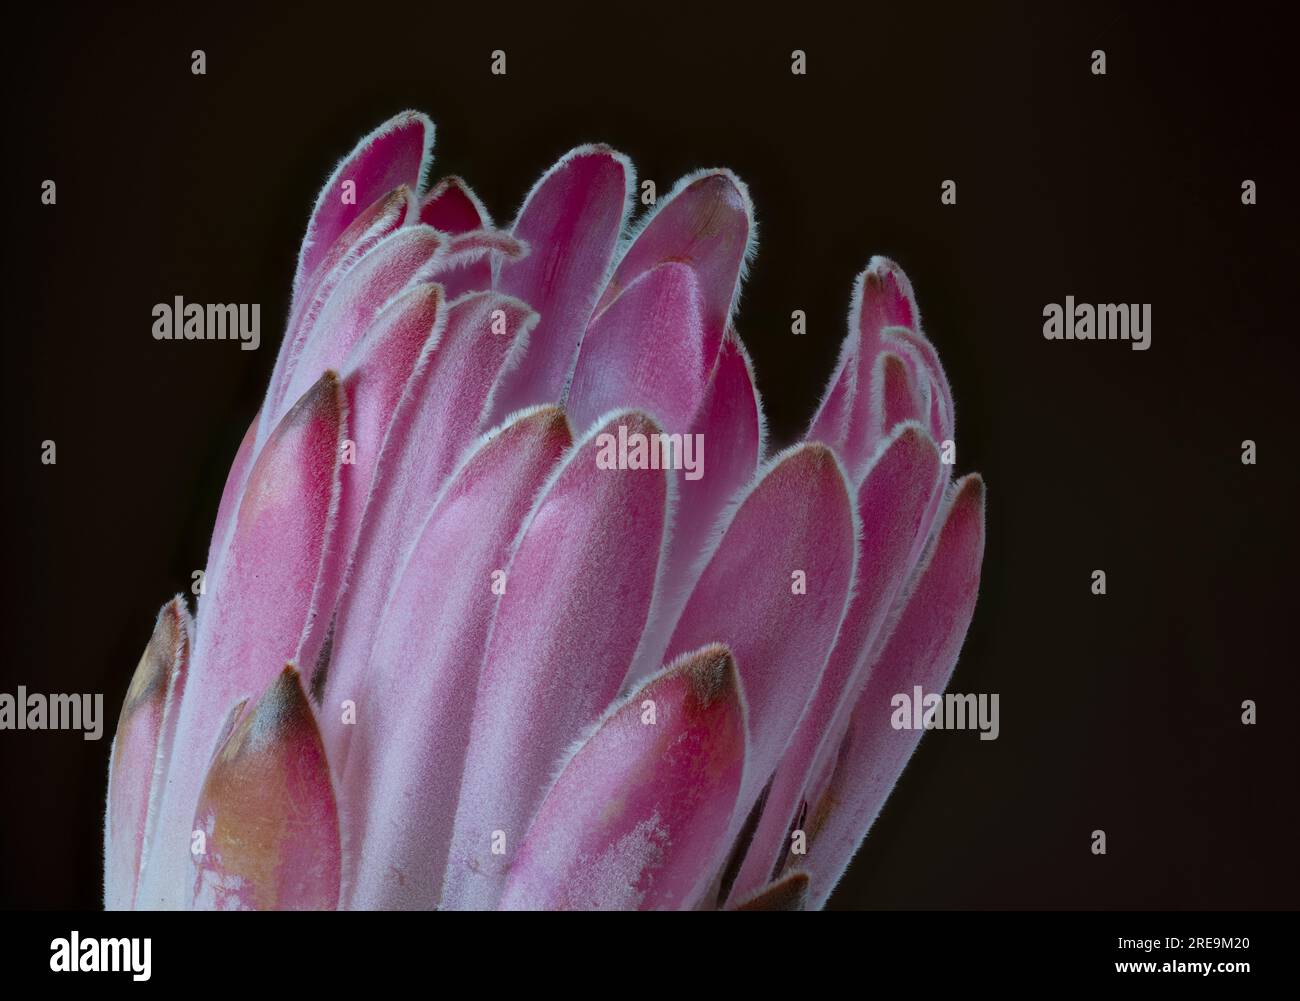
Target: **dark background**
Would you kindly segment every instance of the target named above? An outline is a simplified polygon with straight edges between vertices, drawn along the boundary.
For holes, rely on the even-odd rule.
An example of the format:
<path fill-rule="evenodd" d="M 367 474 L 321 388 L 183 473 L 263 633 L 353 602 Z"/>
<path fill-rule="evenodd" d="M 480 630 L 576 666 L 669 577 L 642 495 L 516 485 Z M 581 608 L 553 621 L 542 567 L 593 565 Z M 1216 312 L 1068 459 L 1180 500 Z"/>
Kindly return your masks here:
<path fill-rule="evenodd" d="M 601 139 L 626 152 L 662 192 L 693 167 L 730 165 L 751 185 L 761 239 L 739 314 L 777 446 L 798 437 L 815 407 L 843 336 L 851 282 L 873 252 L 890 254 L 908 270 L 957 396 L 958 470 L 980 469 L 990 486 L 982 595 L 952 689 L 1001 693 L 1001 739 L 941 731 L 928 735 L 831 905 L 888 908 L 1274 908 L 1300 905 L 1297 861 L 1295 587 L 1295 93 L 1293 48 L 1276 9 L 1243 5 L 1172 14 L 1109 7 L 846 5 L 833 15 L 805 5 L 670 8 L 623 4 L 582 13 L 553 6 L 351 4 L 251 11 L 90 10 L 45 3 L 11 15 L 3 35 L 5 182 L 3 385 L 3 691 L 105 692 L 106 734 L 0 732 L 0 904 L 24 908 L 94 907 L 100 902 L 102 805 L 112 725 L 158 608 L 202 566 L 226 468 L 270 376 L 300 240 L 319 185 L 359 136 L 405 106 L 426 110 L 439 126 L 433 175 L 462 172 L 504 224 L 541 171 L 573 144 Z M 262 349 L 153 341 L 150 308 L 179 294 L 195 301 L 262 303 Z M 1082 301 L 1153 303 L 1153 347 L 1043 340 L 1041 308 L 1070 294 Z M 789 335 L 793 308 L 808 311 L 809 336 Z M 808 76 L 790 75 L 791 49 L 808 50 Z M 508 76 L 488 74 L 493 48 L 508 51 Z M 958 181 L 958 205 L 939 205 L 942 179 Z M 1109 595 L 1090 595 L 1091 570 L 1107 570 Z M 58 206 L 40 205 L 42 179 L 57 180 Z M 207 51 L 208 75 L 190 75 L 191 49 Z M 1258 441 L 1259 465 L 1241 465 L 1242 439 Z M 1258 726 L 1239 723 L 1244 698 L 1259 703 Z M 1258 182 L 1258 206 L 1240 204 L 1242 179 Z M 1107 50 L 1108 75 L 1090 74 L 1092 49 Z M 1106 829 L 1109 855 L 1090 854 L 1093 829 Z M 45 438 L 57 440 L 58 465 L 39 463 Z"/>

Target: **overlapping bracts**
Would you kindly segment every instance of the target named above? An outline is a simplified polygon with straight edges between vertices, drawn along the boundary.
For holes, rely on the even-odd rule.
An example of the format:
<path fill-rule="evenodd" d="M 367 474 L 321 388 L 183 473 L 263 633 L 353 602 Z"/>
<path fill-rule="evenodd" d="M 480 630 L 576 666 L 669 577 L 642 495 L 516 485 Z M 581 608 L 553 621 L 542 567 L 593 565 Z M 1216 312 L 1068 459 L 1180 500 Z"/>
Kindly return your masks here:
<path fill-rule="evenodd" d="M 973 612 L 983 548 L 983 486 L 977 475 L 953 481 L 939 447 L 953 438 L 953 397 L 902 270 L 878 257 L 858 279 L 840 360 L 805 440 L 770 457 L 753 369 L 735 327 L 740 285 L 755 244 L 754 212 L 744 185 L 726 169 L 693 173 L 632 226 L 632 164 L 603 145 L 575 148 L 540 178 L 509 228 L 498 228 L 465 182 L 449 176 L 426 188 L 434 126 L 408 111 L 366 136 L 321 189 L 299 258 L 288 324 L 265 400 L 234 460 L 219 508 L 195 619 L 180 596 L 165 605 L 122 707 L 110 769 L 105 846 L 105 905 L 111 908 L 803 908 L 823 905 L 905 765 L 920 735 L 889 727 L 890 692 L 946 687 Z M 603 435 L 701 435 L 704 475 L 632 462 L 612 469 L 596 461 Z M 807 839 L 807 854 L 789 853 L 793 830 Z"/>

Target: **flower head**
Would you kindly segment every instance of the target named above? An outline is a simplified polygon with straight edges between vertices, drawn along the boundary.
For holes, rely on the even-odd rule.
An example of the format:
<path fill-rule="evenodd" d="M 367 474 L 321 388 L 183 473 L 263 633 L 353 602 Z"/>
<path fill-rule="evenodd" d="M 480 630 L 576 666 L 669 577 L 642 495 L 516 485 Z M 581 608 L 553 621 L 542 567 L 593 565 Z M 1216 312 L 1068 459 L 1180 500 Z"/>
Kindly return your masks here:
<path fill-rule="evenodd" d="M 109 772 L 105 900 L 108 907 L 329 908 L 651 908 L 820 906 L 833 888 L 920 738 L 889 726 L 892 693 L 947 685 L 973 611 L 983 547 L 983 487 L 977 475 L 950 482 L 953 397 L 902 270 L 878 257 L 859 277 L 840 361 L 805 440 L 770 457 L 752 366 L 733 324 L 741 282 L 756 236 L 747 189 L 725 169 L 688 175 L 630 230 L 632 164 L 603 145 L 575 148 L 540 178 L 509 229 L 499 229 L 464 182 L 446 177 L 425 190 L 434 126 L 420 113 L 403 113 L 364 138 L 321 189 L 299 258 L 289 319 L 266 396 L 235 457 L 220 504 L 195 619 L 180 596 L 165 605 L 123 705 Z"/>

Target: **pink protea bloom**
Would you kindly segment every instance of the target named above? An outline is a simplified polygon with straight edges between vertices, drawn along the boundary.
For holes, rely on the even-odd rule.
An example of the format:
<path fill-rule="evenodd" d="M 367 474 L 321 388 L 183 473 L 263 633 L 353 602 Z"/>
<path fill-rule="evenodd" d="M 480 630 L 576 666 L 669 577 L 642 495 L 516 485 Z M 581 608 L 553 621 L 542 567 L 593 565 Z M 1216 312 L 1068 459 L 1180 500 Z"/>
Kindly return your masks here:
<path fill-rule="evenodd" d="M 180 596 L 165 605 L 125 699 L 112 752 L 105 841 L 106 906 L 181 908 L 582 908 L 821 907 L 921 737 L 889 725 L 893 693 L 945 689 L 973 612 L 983 548 L 983 485 L 976 475 L 952 482 L 938 445 L 953 438 L 953 398 L 902 271 L 876 258 L 858 280 L 841 359 L 805 441 L 770 457 L 750 362 L 731 322 L 756 231 L 746 188 L 725 169 L 687 176 L 627 235 L 634 180 L 627 158 L 601 145 L 575 148 L 540 178 L 509 230 L 498 230 L 465 184 L 449 177 L 423 192 L 434 128 L 422 114 L 403 113 L 363 139 L 321 190 L 300 255 L 288 325 L 264 403 L 238 450 L 220 504 L 195 620 Z M 702 436 L 700 468 L 664 468 L 684 447 L 611 465 L 601 451 L 644 435 Z"/>

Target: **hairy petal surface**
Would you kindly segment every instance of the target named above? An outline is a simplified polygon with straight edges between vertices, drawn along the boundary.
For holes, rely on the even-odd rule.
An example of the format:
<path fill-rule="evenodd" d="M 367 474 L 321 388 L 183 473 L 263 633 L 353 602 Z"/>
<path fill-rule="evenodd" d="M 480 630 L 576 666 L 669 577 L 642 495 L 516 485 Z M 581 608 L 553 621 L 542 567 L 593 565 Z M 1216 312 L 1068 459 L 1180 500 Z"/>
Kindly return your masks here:
<path fill-rule="evenodd" d="M 644 414 L 628 411 L 600 423 L 573 450 L 541 496 L 519 539 L 491 633 L 474 716 L 442 904 L 452 908 L 483 908 L 496 906 L 507 870 L 565 747 L 598 718 L 620 690 L 648 615 L 668 531 L 672 481 L 664 469 L 602 468 L 602 435 L 658 434 L 658 426 Z M 493 854 L 493 842 L 505 838 L 505 852 Z"/>
<path fill-rule="evenodd" d="M 179 595 L 161 608 L 153 633 L 133 675 L 119 717 L 110 757 L 105 839 L 105 909 L 114 910 L 133 908 L 141 872 L 147 864 L 152 827 L 174 735 L 178 703 L 183 693 L 192 640 L 192 622 L 183 600 Z"/>
<path fill-rule="evenodd" d="M 584 339 L 565 406 L 575 427 L 584 432 L 598 417 L 616 407 L 641 409 L 654 416 L 668 434 L 687 432 L 703 397 L 713 358 L 704 356 L 703 301 L 697 275 L 689 265 L 668 262 L 645 272 L 591 324 Z"/>
<path fill-rule="evenodd" d="M 484 438 L 446 488 L 429 517 L 383 613 L 359 702 L 359 713 L 342 788 L 352 877 L 345 873 L 345 902 L 354 908 L 432 908 L 438 903 L 488 631 L 500 599 L 493 589 L 508 562 L 510 544 L 556 462 L 572 442 L 567 423 L 559 408 L 546 407 L 524 413 L 504 428 Z"/>
<path fill-rule="evenodd" d="M 576 360 L 579 344 L 588 324 L 629 209 L 633 175 L 631 164 L 624 156 L 604 146 L 583 146 L 569 152 L 541 178 L 528 196 L 513 227 L 512 235 L 533 249 L 523 259 L 503 262 L 494 287 L 529 304 L 542 317 L 530 342 L 527 364 L 511 371 L 496 399 L 490 421 L 495 424 L 514 409 L 561 400 Z"/>
<path fill-rule="evenodd" d="M 742 776 L 745 746 L 744 710 L 734 663 L 725 647 L 714 645 L 685 656 L 609 712 L 564 768 L 529 830 L 509 874 L 501 906 L 510 909 L 673 909 L 691 902 L 727 828 Z"/>
<path fill-rule="evenodd" d="M 829 787 L 809 815 L 809 852 L 805 860 L 812 876 L 811 905 L 820 908 L 842 875 L 921 739 L 922 731 L 891 726 L 892 697 L 920 685 L 926 693 L 942 693 L 948 684 L 975 608 L 984 546 L 984 487 L 981 477 L 972 473 L 957 482 L 928 561 L 907 601 L 906 608 L 870 667 L 865 687 L 856 703 Z"/>
<path fill-rule="evenodd" d="M 385 193 L 403 185 L 414 192 L 420 189 L 431 158 L 434 136 L 434 124 L 421 112 L 405 111 L 386 122 L 363 138 L 354 149 L 335 169 L 319 193 L 301 250 L 294 285 L 295 293 L 310 275 L 317 270 L 333 244 L 352 222 Z"/>
<path fill-rule="evenodd" d="M 285 417 L 254 464 L 236 520 L 230 550 L 217 578 L 206 579 L 207 598 L 197 622 L 192 669 L 181 705 L 173 757 L 162 802 L 154 864 L 146 873 L 142 906 L 180 907 L 184 873 L 188 865 L 190 825 L 203 774 L 230 706 L 265 689 L 275 665 L 294 659 L 318 609 L 332 607 L 334 595 L 321 593 L 324 559 L 337 508 L 342 439 L 346 437 L 346 399 L 337 375 L 328 371 Z"/>
<path fill-rule="evenodd" d="M 733 899 L 744 899 L 772 879 L 774 867 L 785 855 L 791 824 L 798 813 L 816 755 L 825 742 L 843 732 L 844 724 L 836 720 L 852 706 L 866 657 L 912 565 L 916 550 L 929 528 L 926 518 L 933 497 L 940 492 L 940 458 L 933 442 L 920 426 L 912 423 L 899 431 L 885 446 L 857 489 L 858 507 L 863 526 L 857 562 L 858 583 L 824 673 L 792 741 L 782 758 L 743 866 L 732 889 Z"/>
<path fill-rule="evenodd" d="M 238 720 L 211 763 L 199 800 L 193 830 L 203 833 L 203 851 L 193 853 L 194 871 L 192 906 L 205 909 L 279 910 L 332 909 L 337 907 L 341 856 L 337 812 L 327 763 L 316 724 L 296 670 L 290 665 L 273 680 L 255 706 Z"/>
<path fill-rule="evenodd" d="M 746 262 L 756 244 L 753 207 L 746 186 L 727 169 L 701 171 L 681 179 L 667 197 L 662 198 L 626 246 L 595 310 L 598 316 L 646 272 L 668 261 L 690 266 L 697 275 L 703 307 L 702 354 L 706 367 L 711 367 L 735 307 Z"/>
<path fill-rule="evenodd" d="M 444 482 L 480 430 L 479 414 L 484 412 L 501 372 L 524 347 L 535 316 L 524 304 L 496 292 L 470 293 L 448 306 L 446 324 L 438 343 L 411 379 L 388 429 L 360 530 L 347 585 L 339 605 L 330 659 L 317 665 L 312 690 L 325 692 L 324 705 L 335 707 L 365 689 L 364 676 L 376 630 L 396 578 Z M 342 724 L 339 712 L 323 713 L 322 728 L 334 768 L 344 770 L 353 727 Z"/>

